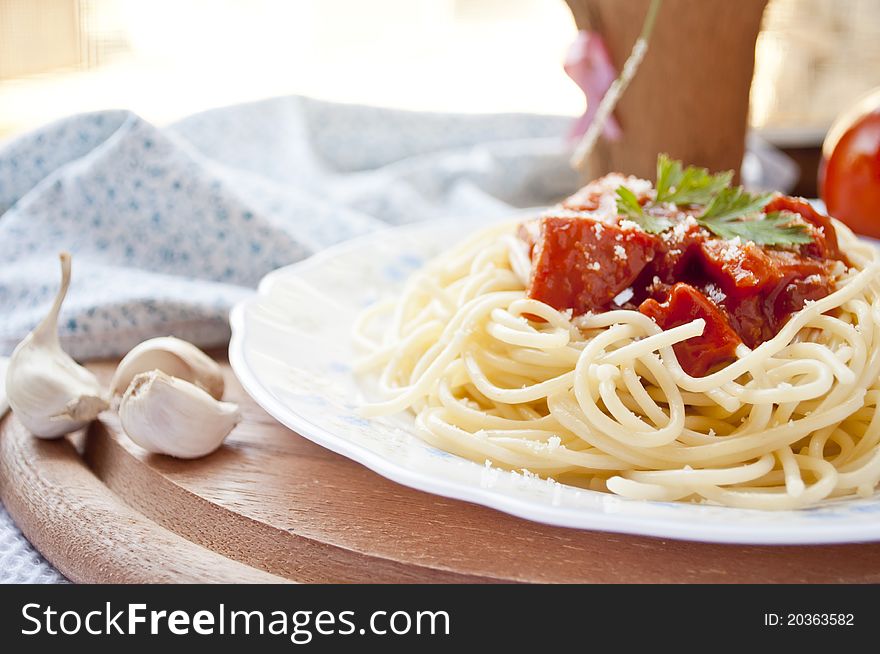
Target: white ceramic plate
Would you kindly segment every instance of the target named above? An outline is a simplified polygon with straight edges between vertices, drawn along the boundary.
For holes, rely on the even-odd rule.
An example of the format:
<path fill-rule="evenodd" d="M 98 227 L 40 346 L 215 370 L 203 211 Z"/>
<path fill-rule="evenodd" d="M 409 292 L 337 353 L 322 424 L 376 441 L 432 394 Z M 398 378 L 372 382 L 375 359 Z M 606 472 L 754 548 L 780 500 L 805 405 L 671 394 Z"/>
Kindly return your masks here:
<path fill-rule="evenodd" d="M 834 501 L 813 509 L 784 512 L 766 512 L 707 505 L 638 501 L 575 488 L 482 466 L 428 446 L 411 433 L 412 418 L 406 415 L 366 420 L 355 411 L 364 395 L 349 367 L 354 354 L 348 331 L 356 314 L 370 303 L 399 289 L 406 277 L 429 258 L 480 226 L 472 221 L 437 221 L 379 232 L 335 247 L 305 261 L 273 272 L 262 281 L 257 295 L 233 309 L 230 363 L 246 391 L 272 416 L 304 437 L 352 459 L 397 482 L 425 491 L 480 504 L 532 520 L 566 527 L 715 542 L 766 544 L 809 544 L 880 540 L 880 498 Z"/>

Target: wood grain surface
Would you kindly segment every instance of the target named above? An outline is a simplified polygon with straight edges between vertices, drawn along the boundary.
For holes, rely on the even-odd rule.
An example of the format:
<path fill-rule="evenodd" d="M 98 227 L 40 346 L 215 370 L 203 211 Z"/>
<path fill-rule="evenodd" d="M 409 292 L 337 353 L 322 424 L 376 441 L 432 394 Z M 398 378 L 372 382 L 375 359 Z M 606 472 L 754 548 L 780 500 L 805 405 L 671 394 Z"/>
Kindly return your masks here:
<path fill-rule="evenodd" d="M 72 580 L 91 582 L 292 581 L 321 582 L 880 582 L 880 544 L 797 547 L 769 547 L 704 544 L 564 529 L 528 522 L 487 508 L 438 497 L 400 486 L 353 462 L 309 442 L 276 423 L 246 396 L 227 367 L 227 398 L 241 403 L 245 419 L 217 453 L 195 462 L 148 454 L 119 434 L 115 415 L 108 413 L 81 436 L 50 442 L 33 439 L 12 416 L 0 423 L 0 496 L 25 534 L 47 558 Z M 111 362 L 90 366 L 105 380 L 113 371 Z"/>
<path fill-rule="evenodd" d="M 654 180 L 657 153 L 664 152 L 689 164 L 704 166 L 714 171 L 733 170 L 739 173 L 744 152 L 756 39 L 767 0 L 663 0 L 647 53 L 631 83 L 621 97 L 615 112 L 623 132 L 622 139 L 612 142 L 600 138 L 595 149 L 585 178 L 590 179 L 615 171 Z M 567 0 L 579 29 L 597 30 L 603 37 L 614 65 L 621 71 L 642 28 L 651 0 Z"/>

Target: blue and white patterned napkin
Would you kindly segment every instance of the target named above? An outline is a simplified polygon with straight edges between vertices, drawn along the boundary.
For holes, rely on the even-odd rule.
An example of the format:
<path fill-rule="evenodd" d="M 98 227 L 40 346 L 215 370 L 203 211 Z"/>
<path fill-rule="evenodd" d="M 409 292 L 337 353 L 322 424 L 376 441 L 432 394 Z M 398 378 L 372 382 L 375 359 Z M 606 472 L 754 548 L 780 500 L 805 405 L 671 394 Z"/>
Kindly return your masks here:
<path fill-rule="evenodd" d="M 575 189 L 577 180 L 569 168 L 562 138 L 570 122 L 566 118 L 519 115 L 470 116 L 415 113 L 327 103 L 292 97 L 208 111 L 161 130 L 128 111 L 108 111 L 69 118 L 0 145 L 0 355 L 7 354 L 47 311 L 59 283 L 58 251 L 73 252 L 73 283 L 62 313 L 61 332 L 65 349 L 79 359 L 122 354 L 138 342 L 152 336 L 173 334 L 206 347 L 225 343 L 229 334 L 227 316 L 232 305 L 252 292 L 261 277 L 273 269 L 301 259 L 326 246 L 381 227 L 450 215 L 492 216 L 517 207 L 549 204 Z M 25 540 L 0 504 L 0 582 L 58 581 L 63 579 Z"/>
<path fill-rule="evenodd" d="M 73 283 L 61 319 L 62 341 L 76 359 L 118 355 L 149 336 L 174 334 L 204 346 L 223 344 L 228 337 L 227 315 L 231 306 L 251 292 L 264 274 L 327 246 L 377 228 L 454 214 L 492 215 L 518 207 L 550 203 L 576 188 L 577 180 L 567 166 L 563 137 L 569 119 L 526 115 L 441 115 L 326 103 L 294 96 L 209 111 L 161 129 L 127 111 L 109 111 L 71 117 L 0 145 L 0 316 L 0 355 L 5 354 L 44 316 L 59 284 L 58 251 L 73 253 Z"/>

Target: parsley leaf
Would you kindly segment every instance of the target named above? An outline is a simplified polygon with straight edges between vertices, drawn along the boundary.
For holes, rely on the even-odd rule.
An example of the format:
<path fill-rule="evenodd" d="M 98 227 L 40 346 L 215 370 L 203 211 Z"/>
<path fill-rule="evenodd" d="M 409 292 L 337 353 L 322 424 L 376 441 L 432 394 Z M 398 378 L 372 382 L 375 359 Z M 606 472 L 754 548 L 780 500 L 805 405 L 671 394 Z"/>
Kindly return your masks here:
<path fill-rule="evenodd" d="M 722 189 L 712 198 L 704 212 L 700 217 L 701 220 L 713 220 L 717 222 L 726 222 L 735 218 L 749 215 L 760 211 L 773 197 L 772 193 L 757 195 L 752 195 L 740 187 Z"/>
<path fill-rule="evenodd" d="M 698 220 L 701 224 L 720 237 L 727 239 L 739 237 L 744 240 L 749 240 L 761 245 L 791 245 L 809 243 L 814 239 L 804 224 L 792 224 L 797 215 L 786 212 L 773 212 L 761 218 L 749 220 L 741 220 L 733 218 L 723 219 Z"/>
<path fill-rule="evenodd" d="M 693 166 L 683 167 L 681 162 L 660 153 L 657 162 L 656 199 L 642 208 L 634 193 L 624 186 L 616 190 L 618 211 L 637 224 L 647 233 L 658 234 L 672 227 L 673 223 L 664 217 L 651 214 L 650 207 L 662 203 L 671 203 L 682 206 L 703 205 L 702 213 L 694 216 L 694 209 L 686 209 L 702 226 L 723 239 L 741 238 L 762 245 L 790 245 L 808 243 L 814 239 L 808 228 L 792 212 L 773 212 L 767 215 L 761 213 L 774 194 L 750 194 L 741 187 L 731 187 L 733 172 L 729 171 L 713 175 L 703 168 Z"/>
<path fill-rule="evenodd" d="M 623 186 L 619 186 L 616 191 L 617 197 L 617 208 L 619 212 L 637 224 L 645 231 L 652 234 L 658 234 L 672 227 L 672 223 L 666 218 L 655 216 L 645 213 L 636 196 L 631 190 Z"/>
<path fill-rule="evenodd" d="M 636 221 L 641 219 L 644 215 L 643 209 L 634 193 L 626 187 L 621 186 L 616 189 L 617 199 L 617 208 L 619 212 Z"/>
<path fill-rule="evenodd" d="M 798 217 L 788 212 L 774 212 L 768 215 L 747 219 L 756 215 L 772 200 L 773 194 L 752 195 L 740 187 L 722 189 L 711 201 L 703 213 L 696 218 L 700 224 L 722 238 L 729 239 L 738 237 L 763 245 L 788 245 L 811 242 L 812 236 L 803 224 L 792 224 Z"/>
<path fill-rule="evenodd" d="M 656 203 L 671 202 L 678 205 L 699 204 L 707 204 L 711 202 L 715 195 L 730 185 L 733 177 L 733 170 L 711 175 L 707 169 L 691 166 L 683 168 L 680 161 L 670 159 L 666 154 L 659 154 L 657 162 Z"/>

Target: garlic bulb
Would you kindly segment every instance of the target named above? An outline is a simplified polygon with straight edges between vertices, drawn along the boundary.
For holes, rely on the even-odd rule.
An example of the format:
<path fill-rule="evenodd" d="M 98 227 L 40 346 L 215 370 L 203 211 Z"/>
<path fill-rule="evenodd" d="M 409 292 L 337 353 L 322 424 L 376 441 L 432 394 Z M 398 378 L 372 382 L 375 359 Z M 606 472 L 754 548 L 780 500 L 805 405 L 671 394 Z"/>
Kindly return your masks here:
<path fill-rule="evenodd" d="M 29 431 L 40 438 L 55 438 L 82 428 L 109 407 L 104 390 L 93 373 L 79 365 L 62 350 L 57 334 L 57 322 L 60 309 L 68 290 L 71 276 L 71 256 L 64 251 L 60 255 L 62 275 L 61 285 L 52 307 L 46 317 L 13 351 L 6 374 L 6 390 L 8 401 L 15 415 Z"/>
<path fill-rule="evenodd" d="M 121 425 L 126 434 L 136 443 L 148 451 L 189 459 L 204 456 L 216 450 L 230 432 L 242 420 L 238 406 L 232 403 L 218 401 L 202 389 L 189 382 L 171 376 L 159 370 L 154 370 L 136 375 L 123 396 L 118 409 Z"/>
<path fill-rule="evenodd" d="M 160 370 L 169 375 L 192 383 L 209 393 L 214 399 L 221 400 L 224 390 L 224 382 L 220 366 L 200 349 L 186 341 L 171 336 L 150 339 L 134 347 L 121 361 L 118 365 L 110 385 L 111 392 L 115 395 L 124 393 L 136 375 L 153 370 Z"/>

